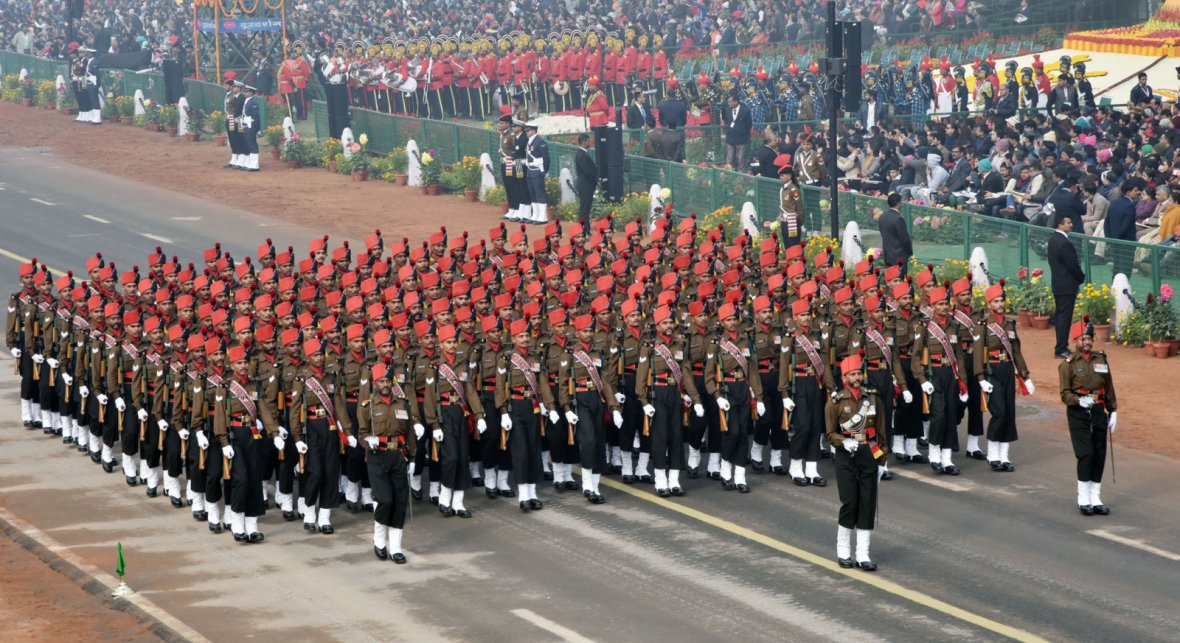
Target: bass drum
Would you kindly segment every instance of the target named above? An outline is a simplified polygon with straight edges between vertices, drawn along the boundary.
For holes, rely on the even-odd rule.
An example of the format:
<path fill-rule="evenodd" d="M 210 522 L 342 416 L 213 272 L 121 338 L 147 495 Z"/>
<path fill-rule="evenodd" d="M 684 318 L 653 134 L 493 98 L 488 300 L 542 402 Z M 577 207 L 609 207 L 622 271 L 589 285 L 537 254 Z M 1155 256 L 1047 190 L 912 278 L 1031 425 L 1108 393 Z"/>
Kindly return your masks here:
<path fill-rule="evenodd" d="M 415 92 L 418 86 L 417 80 L 413 77 L 409 77 L 401 84 L 396 88 L 400 91 L 404 93 L 411 93 Z"/>

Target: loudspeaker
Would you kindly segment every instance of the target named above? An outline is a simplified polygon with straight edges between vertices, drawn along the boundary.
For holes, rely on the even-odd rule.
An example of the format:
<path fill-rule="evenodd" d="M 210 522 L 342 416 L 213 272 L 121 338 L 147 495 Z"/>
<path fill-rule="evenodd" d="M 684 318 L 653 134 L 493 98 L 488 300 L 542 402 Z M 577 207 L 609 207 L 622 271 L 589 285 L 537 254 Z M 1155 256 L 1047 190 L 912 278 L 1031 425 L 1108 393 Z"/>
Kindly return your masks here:
<path fill-rule="evenodd" d="M 861 38 L 862 30 L 860 22 L 853 21 L 839 23 L 843 31 L 843 52 L 847 62 L 844 84 L 843 107 L 846 112 L 855 113 L 861 104 L 862 84 L 861 70 L 862 48 Z"/>
<path fill-rule="evenodd" d="M 624 177 L 625 163 L 624 158 L 621 128 L 613 126 L 600 126 L 593 129 L 596 147 L 595 158 L 602 187 L 608 200 L 620 200 L 625 192 Z"/>

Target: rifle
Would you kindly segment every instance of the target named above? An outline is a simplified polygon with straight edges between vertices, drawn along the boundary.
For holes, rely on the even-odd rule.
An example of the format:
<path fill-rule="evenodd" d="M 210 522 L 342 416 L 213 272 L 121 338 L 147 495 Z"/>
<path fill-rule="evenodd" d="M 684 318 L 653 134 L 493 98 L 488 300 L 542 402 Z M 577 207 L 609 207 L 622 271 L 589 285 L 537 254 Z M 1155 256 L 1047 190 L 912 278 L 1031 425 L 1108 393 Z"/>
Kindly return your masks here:
<path fill-rule="evenodd" d="M 32 328 L 34 345 L 33 349 L 35 354 L 41 354 L 43 349 L 43 339 L 40 330 L 39 316 L 35 312 L 32 318 Z M 39 364 L 34 360 L 32 360 L 32 380 L 36 382 L 40 380 L 40 371 Z"/>
<path fill-rule="evenodd" d="M 171 401 L 171 394 L 170 381 L 171 369 L 162 356 L 160 356 L 164 373 L 164 380 L 163 393 L 165 397 L 165 401 L 163 407 L 163 416 L 167 418 L 171 417 L 170 413 Z M 166 432 L 163 430 L 159 431 L 157 448 L 162 453 L 164 446 L 165 436 Z M 158 389 L 152 396 L 161 394 Z"/>

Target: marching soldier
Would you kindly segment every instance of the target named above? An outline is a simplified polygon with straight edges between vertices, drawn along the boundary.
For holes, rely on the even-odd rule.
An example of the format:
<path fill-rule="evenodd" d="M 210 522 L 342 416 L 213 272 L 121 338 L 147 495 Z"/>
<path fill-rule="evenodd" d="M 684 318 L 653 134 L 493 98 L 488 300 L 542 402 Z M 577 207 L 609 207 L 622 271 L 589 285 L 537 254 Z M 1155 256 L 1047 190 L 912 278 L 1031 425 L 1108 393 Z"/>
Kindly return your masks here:
<path fill-rule="evenodd" d="M 712 480 L 720 480 L 720 447 L 721 439 L 719 413 L 715 398 L 710 394 L 700 397 L 706 414 L 699 416 L 694 413 L 689 419 L 687 473 L 688 477 L 694 479 L 698 477 L 702 452 L 707 453 L 706 476 Z M 706 362 L 712 355 L 712 334 L 705 302 L 696 300 L 688 305 L 689 327 L 686 340 L 686 357 L 685 366 L 690 368 L 694 386 L 698 392 L 706 390 Z"/>
<path fill-rule="evenodd" d="M 970 273 L 967 276 L 956 281 L 951 285 L 952 309 L 951 313 L 955 323 L 960 344 L 960 349 L 966 363 L 974 367 L 975 358 L 974 344 L 982 333 L 987 311 L 971 311 L 972 290 Z M 981 382 L 974 377 L 968 377 L 967 381 L 968 387 L 968 402 L 960 408 L 956 418 L 960 424 L 964 416 L 968 419 L 966 456 L 975 459 L 983 460 L 986 456 L 980 451 L 979 438 L 983 433 Z"/>
<path fill-rule="evenodd" d="M 513 346 L 502 353 L 497 364 L 496 406 L 500 409 L 502 430 L 509 433 L 508 437 L 511 443 L 512 468 L 518 489 L 519 505 L 523 513 L 544 508 L 536 493 L 536 486 L 541 480 L 542 463 L 541 454 L 542 427 L 541 416 L 544 412 L 554 424 L 560 418 L 548 384 L 548 376 L 543 370 L 542 359 L 531 350 L 532 339 L 527 319 L 518 319 L 509 325 Z"/>
<path fill-rule="evenodd" d="M 38 273 L 36 259 L 30 263 L 20 265 L 19 274 L 22 289 L 9 297 L 6 337 L 6 344 L 18 366 L 17 371 L 20 376 L 21 419 L 24 427 L 29 429 L 42 427 L 40 403 L 33 372 L 35 349 L 35 338 L 38 333 L 39 317 L 37 310 L 35 278 Z"/>
<path fill-rule="evenodd" d="M 828 482 L 818 473 L 819 445 L 825 395 L 824 390 L 831 379 L 830 366 L 828 362 L 830 331 L 812 315 L 812 301 L 802 297 L 791 303 L 792 321 L 784 333 L 781 346 L 779 389 L 783 398 L 783 408 L 788 415 L 790 460 L 789 473 L 795 485 L 824 487 Z"/>
<path fill-rule="evenodd" d="M 782 342 L 782 330 L 779 325 L 769 296 L 761 295 L 753 301 L 754 323 L 754 357 L 761 382 L 762 400 L 767 412 L 757 419 L 751 449 L 751 466 L 756 472 L 764 469 L 763 451 L 773 437 L 775 444 L 771 444 L 770 467 L 776 474 L 785 475 L 786 469 L 782 464 L 781 451 L 786 445 L 785 429 L 782 425 L 783 416 L 782 395 L 778 387 L 780 380 L 780 358 Z"/>
<path fill-rule="evenodd" d="M 468 433 L 476 430 L 481 436 L 487 428 L 482 405 L 475 387 L 473 367 L 457 353 L 457 329 L 452 325 L 444 325 L 437 330 L 440 356 L 434 363 L 434 377 L 427 380 L 424 408 L 426 426 L 433 427 L 433 438 L 439 452 L 440 486 L 439 510 L 446 517 L 457 515 L 463 518 L 470 518 L 472 514 L 463 503 L 465 492 L 471 485 L 470 459 Z"/>
<path fill-rule="evenodd" d="M 304 529 L 330 535 L 335 532 L 331 522 L 331 510 L 340 505 L 339 484 L 342 454 L 346 446 L 356 446 L 354 436 L 345 436 L 336 414 L 345 407 L 339 390 L 336 386 L 337 374 L 327 363 L 324 348 L 318 338 L 305 341 L 302 348 L 307 362 L 297 378 L 291 395 L 292 403 L 289 430 L 300 458 L 300 468 L 303 473 L 302 491 L 306 509 L 304 515 Z"/>
<path fill-rule="evenodd" d="M 1066 412 L 1071 441 L 1077 462 L 1077 504 L 1082 515 L 1109 515 L 1109 509 L 1101 500 L 1101 483 L 1105 465 L 1108 438 L 1112 439 L 1117 423 L 1117 403 L 1109 361 L 1104 352 L 1093 350 L 1093 327 L 1087 317 L 1071 326 L 1070 335 L 1075 347 L 1075 351 L 1059 364 L 1058 370 L 1061 401 L 1067 406 Z"/>
<path fill-rule="evenodd" d="M 569 435 L 564 437 L 569 445 L 577 444 L 582 468 L 582 489 L 584 497 L 594 505 L 606 502 L 600 491 L 600 480 L 607 467 L 605 417 L 608 409 L 616 427 L 621 427 L 623 421 L 611 382 L 604 375 L 605 367 L 609 366 L 608 357 L 594 348 L 594 321 L 592 315 L 579 315 L 574 321 L 576 341 L 565 347 L 559 367 L 560 371 L 556 380 L 560 406 L 564 409 Z"/>
<path fill-rule="evenodd" d="M 1017 388 L 1031 396 L 1035 388 L 1021 351 L 1021 343 L 1016 331 L 1016 319 L 1005 314 L 1006 302 L 1004 287 L 1002 283 L 990 286 L 984 294 L 990 313 L 981 319 L 974 338 L 973 371 L 990 414 L 987 430 L 988 448 L 987 459 L 994 471 L 1014 471 L 1008 455 L 1010 444 L 1017 439 L 1015 399 Z"/>
<path fill-rule="evenodd" d="M 736 489 L 741 493 L 749 493 L 745 468 L 749 453 L 748 441 L 753 416 L 761 417 L 766 410 L 761 398 L 761 378 L 750 378 L 750 366 L 751 352 L 749 343 L 739 336 L 739 320 L 734 304 L 723 304 L 718 311 L 718 319 L 722 328 L 721 336 L 715 341 L 705 367 L 707 392 L 716 399 L 720 411 L 722 439 L 720 473 L 723 486 L 727 491 Z"/>
<path fill-rule="evenodd" d="M 880 411 L 881 401 L 875 389 L 863 386 L 862 360 L 858 354 L 844 359 L 840 365 L 844 387 L 827 403 L 825 414 L 827 439 L 834 449 L 837 484 L 841 503 L 838 522 L 837 557 L 839 565 L 844 568 L 857 567 L 865 571 L 875 571 L 878 567 L 870 558 L 869 549 L 877 508 L 878 483 L 887 454 L 888 443 L 885 416 Z M 855 563 L 852 556 L 851 540 L 854 529 L 857 538 Z"/>
<path fill-rule="evenodd" d="M 198 380 L 194 389 L 192 418 L 195 430 L 191 432 L 197 442 L 188 449 L 191 457 L 189 478 L 193 483 L 194 493 L 201 494 L 202 515 L 208 519 L 210 532 L 220 535 L 229 524 L 222 522 L 225 474 L 228 470 L 220 452 L 210 450 L 211 438 L 214 434 L 217 405 L 225 401 L 226 381 L 231 374 L 225 367 L 225 346 L 221 339 L 216 337 L 205 340 L 202 362 L 207 362 L 207 368 L 197 373 Z M 199 504 L 194 500 L 194 515 Z M 193 352 L 190 344 L 190 358 Z"/>
<path fill-rule="evenodd" d="M 214 435 L 229 468 L 229 480 L 226 510 L 235 542 L 262 543 L 265 536 L 258 530 L 258 518 L 266 512 L 263 498 L 262 463 L 263 449 L 270 445 L 260 413 L 268 411 L 267 407 L 260 407 L 257 401 L 257 389 L 252 394 L 249 389 L 254 388 L 249 377 L 249 361 L 245 347 L 239 345 L 229 349 L 227 357 L 231 370 L 231 376 L 225 384 L 223 399 L 215 399 Z"/>
<path fill-rule="evenodd" d="M 404 367 L 380 361 L 371 368 L 372 395 L 361 403 L 358 419 L 360 426 L 359 434 L 368 451 L 367 466 L 376 504 L 373 525 L 374 554 L 382 561 L 389 557 L 395 564 L 403 564 L 407 562 L 401 547 L 403 531 L 409 502 L 408 478 L 413 474 L 416 440 L 412 437 L 411 426 L 417 422 L 417 405 L 406 394 L 397 379 L 405 378 Z M 399 377 L 397 370 L 403 371 Z"/>
<path fill-rule="evenodd" d="M 108 428 L 103 441 L 112 446 L 117 438 L 121 443 L 123 471 L 129 487 L 146 481 L 140 469 L 141 424 L 146 424 L 147 412 L 143 407 L 144 375 L 139 344 L 143 327 L 137 310 L 123 312 L 117 304 L 107 304 L 108 324 L 112 331 L 107 342 L 105 391 L 108 397 L 113 396 L 112 402 L 116 412 L 107 409 Z"/>
<path fill-rule="evenodd" d="M 914 351 L 911 357 L 911 367 L 923 393 L 923 407 L 929 409 L 930 418 L 929 441 L 929 460 L 934 471 L 947 475 L 958 475 L 960 471 L 951 460 L 953 451 L 959 447 L 955 411 L 956 397 L 959 403 L 967 403 L 968 395 L 962 355 L 956 328 L 951 320 L 947 288 L 937 287 L 930 291 L 928 299 L 933 315 L 914 329 Z"/>

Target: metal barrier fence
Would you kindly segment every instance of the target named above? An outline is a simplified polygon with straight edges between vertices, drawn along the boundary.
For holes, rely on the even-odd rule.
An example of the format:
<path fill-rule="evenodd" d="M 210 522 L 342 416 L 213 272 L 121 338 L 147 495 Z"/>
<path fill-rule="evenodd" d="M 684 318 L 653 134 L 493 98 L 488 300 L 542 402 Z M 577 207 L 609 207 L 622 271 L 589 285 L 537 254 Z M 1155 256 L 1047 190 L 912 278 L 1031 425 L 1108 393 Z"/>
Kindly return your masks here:
<path fill-rule="evenodd" d="M 129 70 L 108 69 L 102 71 L 102 89 L 108 93 L 113 93 L 120 96 L 133 96 L 137 90 L 142 91 L 144 98 L 163 105 L 166 101 L 166 95 L 163 74 L 159 72 L 140 72 Z"/>
<path fill-rule="evenodd" d="M 43 80 L 55 80 L 59 74 L 68 81 L 69 77 L 69 65 L 65 62 L 54 61 L 9 51 L 0 51 L 0 69 L 4 75 L 19 74 L 20 69 L 25 68 L 34 79 Z"/>

